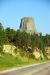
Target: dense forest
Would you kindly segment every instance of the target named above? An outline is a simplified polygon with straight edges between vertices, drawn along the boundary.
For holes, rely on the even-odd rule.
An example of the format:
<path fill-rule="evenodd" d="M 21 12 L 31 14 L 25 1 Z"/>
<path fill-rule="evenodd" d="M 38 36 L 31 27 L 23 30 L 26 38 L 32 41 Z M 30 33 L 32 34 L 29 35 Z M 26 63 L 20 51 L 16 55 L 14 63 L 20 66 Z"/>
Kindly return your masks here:
<path fill-rule="evenodd" d="M 12 43 L 13 44 L 17 47 L 22 48 L 24 50 L 30 52 L 28 53 L 32 53 L 35 47 L 39 48 L 43 53 L 45 56 L 45 49 L 44 49 L 47 45 L 47 47 L 50 46 L 50 35 L 49 34 L 43 35 L 42 34 L 42 33 L 35 34 L 31 35 L 25 32 L 20 32 L 20 30 L 15 31 L 15 30 L 8 27 L 5 29 L 4 28 L 1 22 L 0 24 L 0 53 L 2 53 L 2 47 L 4 44 L 8 44 Z"/>

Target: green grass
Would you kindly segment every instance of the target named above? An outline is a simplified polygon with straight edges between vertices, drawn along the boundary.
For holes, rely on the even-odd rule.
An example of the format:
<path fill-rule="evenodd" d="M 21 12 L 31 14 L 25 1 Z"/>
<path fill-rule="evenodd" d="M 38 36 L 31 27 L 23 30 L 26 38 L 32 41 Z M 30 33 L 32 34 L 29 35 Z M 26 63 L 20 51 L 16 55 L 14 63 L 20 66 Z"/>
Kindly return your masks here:
<path fill-rule="evenodd" d="M 0 70 L 8 69 L 9 68 L 18 66 L 22 65 L 22 61 L 17 59 L 10 55 L 2 55 L 4 56 L 0 57 Z"/>
<path fill-rule="evenodd" d="M 0 59 L 0 71 L 3 70 L 15 67 L 26 65 L 30 64 L 39 63 L 46 61 L 46 59 L 42 60 L 38 59 L 40 60 L 30 59 L 29 58 L 27 62 L 24 62 L 12 56 L 12 55 L 5 54 L 1 56 Z"/>

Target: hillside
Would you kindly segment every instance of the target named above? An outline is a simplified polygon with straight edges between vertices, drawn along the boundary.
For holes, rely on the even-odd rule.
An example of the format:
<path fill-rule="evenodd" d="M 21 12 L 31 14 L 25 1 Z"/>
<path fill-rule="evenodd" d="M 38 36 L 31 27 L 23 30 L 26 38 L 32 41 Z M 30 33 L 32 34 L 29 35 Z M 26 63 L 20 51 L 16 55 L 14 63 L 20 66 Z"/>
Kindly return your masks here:
<path fill-rule="evenodd" d="M 34 27 L 34 23 L 32 19 L 33 18 L 26 17 L 22 19 L 20 25 L 20 29 L 16 31 L 15 29 L 10 29 L 12 28 L 8 27 L 5 29 L 4 28 L 1 22 L 0 25 L 0 62 L 1 60 L 0 65 L 1 69 L 9 68 L 12 67 L 24 65 L 29 64 L 33 64 L 34 63 L 46 61 L 50 60 L 50 35 L 48 34 L 44 35 L 41 33 L 39 33 L 39 36 L 36 32 L 36 28 Z M 31 35 L 30 32 L 30 28 L 31 30 Z"/>

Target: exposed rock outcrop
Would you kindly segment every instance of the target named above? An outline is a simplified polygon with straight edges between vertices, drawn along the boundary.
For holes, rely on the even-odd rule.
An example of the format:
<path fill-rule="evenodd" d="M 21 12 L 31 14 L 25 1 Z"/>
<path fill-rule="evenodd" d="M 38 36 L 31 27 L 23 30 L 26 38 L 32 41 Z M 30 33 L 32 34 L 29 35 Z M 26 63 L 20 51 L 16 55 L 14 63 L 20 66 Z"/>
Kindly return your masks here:
<path fill-rule="evenodd" d="M 37 33 L 36 30 L 35 24 L 33 18 L 31 17 L 25 17 L 21 19 L 20 27 L 20 31 L 24 31 L 31 34 L 36 33 Z"/>
<path fill-rule="evenodd" d="M 10 54 L 14 56 L 15 55 L 14 50 L 17 48 L 13 45 L 6 44 L 8 45 L 3 45 L 3 52 L 6 53 Z"/>
<path fill-rule="evenodd" d="M 45 52 L 48 59 L 50 59 L 50 47 L 45 47 Z"/>

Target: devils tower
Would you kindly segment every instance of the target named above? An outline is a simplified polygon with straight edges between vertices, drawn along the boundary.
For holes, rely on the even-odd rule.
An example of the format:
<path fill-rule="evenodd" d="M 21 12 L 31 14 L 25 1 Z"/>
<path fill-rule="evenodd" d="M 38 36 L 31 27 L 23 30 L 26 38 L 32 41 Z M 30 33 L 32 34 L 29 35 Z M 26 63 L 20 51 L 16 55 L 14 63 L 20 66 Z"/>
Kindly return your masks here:
<path fill-rule="evenodd" d="M 21 20 L 20 26 L 20 30 L 21 32 L 24 31 L 31 34 L 36 33 L 36 29 L 34 21 L 32 17 L 23 17 Z"/>

